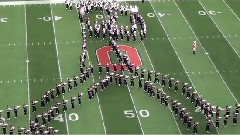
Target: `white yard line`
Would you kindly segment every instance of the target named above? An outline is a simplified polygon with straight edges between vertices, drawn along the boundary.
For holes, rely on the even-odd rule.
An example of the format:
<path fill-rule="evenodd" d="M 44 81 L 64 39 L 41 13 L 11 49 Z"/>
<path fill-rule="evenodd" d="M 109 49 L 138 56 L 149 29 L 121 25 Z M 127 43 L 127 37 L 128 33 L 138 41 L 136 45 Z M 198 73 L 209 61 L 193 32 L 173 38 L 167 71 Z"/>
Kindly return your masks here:
<path fill-rule="evenodd" d="M 25 36 L 26 48 L 26 58 L 27 68 L 26 66 L 27 70 L 26 68 L 27 72 L 27 81 L 28 79 L 27 83 L 28 97 L 28 106 L 29 104 L 28 109 L 28 114 L 29 116 L 28 117 L 30 123 L 30 105 L 31 107 L 30 102 L 30 87 L 29 83 L 30 85 L 29 80 L 29 68 L 28 64 L 29 60 L 28 55 L 28 51 L 27 42 L 28 44 L 27 39 L 28 35 L 27 34 L 27 21 L 26 17 L 27 19 L 26 14 L 26 6 L 24 6 L 24 10 L 25 24 L 25 34 L 26 38 Z"/>
<path fill-rule="evenodd" d="M 187 75 L 189 79 L 192 84 L 192 85 L 196 91 L 197 93 L 197 91 L 189 75 L 186 70 L 186 69 L 179 56 L 177 52 L 170 39 L 168 38 L 169 41 L 175 52 L 179 60 L 182 65 L 183 69 L 184 67 L 185 72 Z M 169 37 L 165 29 L 165 28 L 161 22 L 162 21 L 158 18 L 160 17 L 157 17 L 164 31 L 167 36 L 167 37 Z M 150 1 L 150 3 L 156 15 L 156 12 L 154 8 L 151 3 Z M 219 135 L 219 132 L 216 128 L 216 130 L 218 134 Z M 214 125 L 213 121 L 212 122 Z"/>
<path fill-rule="evenodd" d="M 127 83 L 128 92 L 129 90 L 130 97 L 132 101 L 134 109 L 136 113 L 137 118 L 141 129 L 142 134 L 144 135 L 145 134 L 143 129 L 142 124 L 138 115 L 138 112 L 136 108 L 135 103 L 134 101 L 129 87 Z M 124 74 L 124 73 L 123 72 L 123 74 Z"/>
<path fill-rule="evenodd" d="M 147 50 L 146 50 L 144 42 L 141 41 L 142 44 L 148 58 L 150 63 L 153 70 L 156 71 L 150 58 Z M 170 106 L 168 104 L 168 107 L 170 110 L 176 125 L 180 134 L 181 135 L 182 135 L 181 131 L 175 117 L 171 110 Z M 151 5 L 151 6 L 155 13 L 156 13 L 154 8 L 153 7 L 150 1 L 149 2 Z M 163 92 L 165 91 L 161 88 Z M 160 20 L 159 22 L 161 23 Z M 158 19 L 159 21 L 159 18 Z M 159 83 L 159 85 L 160 85 L 160 84 Z"/>
<path fill-rule="evenodd" d="M 140 128 L 143 135 L 145 134 L 143 129 L 141 121 L 138 115 L 138 111 L 137 111 L 134 100 L 131 93 L 129 86 L 127 84 L 127 86 L 131 100 L 133 104 L 134 109 L 137 117 Z M 103 13 L 105 20 L 106 18 L 105 12 L 104 11 Z M 124 72 L 123 73 L 124 75 Z"/>
<path fill-rule="evenodd" d="M 131 100 L 133 104 L 134 109 L 137 117 L 140 128 L 143 135 L 145 134 L 143 129 L 141 121 L 139 117 L 138 112 L 136 108 L 135 103 L 133 98 L 129 87 L 127 83 L 127 86 Z M 106 20 L 105 12 L 103 12 L 104 17 Z M 124 71 L 123 74 L 125 74 Z M 125 1 L 125 3 L 126 3 L 126 2 Z"/>
<path fill-rule="evenodd" d="M 141 41 L 142 44 L 148 58 L 153 70 L 156 71 L 154 68 L 154 67 L 148 53 L 145 47 L 145 44 Z M 169 105 L 168 104 L 168 108 L 169 108 L 174 119 L 176 125 L 180 134 L 181 135 L 182 135 L 181 131 L 179 127 L 175 117 Z M 163 89 L 161 88 L 164 93 L 165 93 Z M 160 85 L 160 84 L 159 83 L 159 85 Z"/>
<path fill-rule="evenodd" d="M 101 117 L 103 127 L 104 131 L 104 134 L 106 135 L 107 133 L 105 124 L 103 115 L 100 103 L 100 101 L 97 93 L 96 98 L 97 96 L 98 105 Z M 86 49 L 87 54 L 88 62 L 89 60 L 89 64 L 90 66 L 91 62 L 90 60 L 88 51 Z M 80 19 L 79 21 L 80 28 L 82 31 Z M 94 77 L 92 74 L 93 82 L 94 83 L 95 82 Z M 77 13 L 77 10 L 76 11 Z M 78 16 L 78 13 L 77 14 Z"/>
<path fill-rule="evenodd" d="M 104 130 L 105 135 L 107 134 L 105 125 L 104 120 L 104 119 L 101 107 L 100 102 L 100 101 L 97 93 L 96 97 L 97 95 L 97 99 L 100 113 L 101 117 Z M 89 61 L 89 66 L 91 64 L 88 51 L 87 52 L 87 57 Z M 94 77 L 92 74 L 93 82 L 94 84 L 95 82 Z"/>
<path fill-rule="evenodd" d="M 209 17 L 213 22 L 218 29 L 221 33 L 232 48 L 239 58 L 240 58 L 240 55 L 239 57 L 238 53 L 229 41 L 220 29 L 212 18 L 209 14 L 208 11 L 207 13 Z M 231 91 L 229 87 L 228 87 L 226 83 L 220 74 L 219 74 L 223 80 L 223 81 L 231 94 L 236 102 L 239 103 Z M 206 10 L 205 8 L 202 4 L 202 3 L 198 0 L 200 4 L 203 8 L 206 12 Z"/>
<path fill-rule="evenodd" d="M 195 37 L 198 41 L 205 53 L 207 53 L 205 49 L 202 45 L 199 39 L 196 35 L 196 34 L 187 20 L 181 10 L 178 6 L 176 2 L 174 0 L 174 2 L 176 6 L 180 12 L 185 21 L 188 25 Z M 228 86 L 221 74 L 220 74 L 218 69 L 217 69 L 215 65 L 209 56 L 208 54 L 207 56 L 208 58 L 212 64 L 222 80 L 228 90 L 228 93 L 229 91 L 235 101 L 238 102 L 237 100 L 231 91 L 231 90 Z M 195 88 L 196 92 L 197 92 L 197 91 Z"/>
<path fill-rule="evenodd" d="M 193 30 L 189 23 L 185 17 L 181 10 L 178 6 L 176 2 L 174 0 L 174 2 L 176 6 L 180 12 L 185 21 L 188 25 L 192 32 L 195 36 L 195 37 L 198 41 L 205 53 L 206 53 L 206 51 L 204 47 L 202 45 L 200 41 Z M 213 62 L 209 56 L 210 55 L 207 55 L 212 64 L 219 75 L 227 88 L 235 100 L 236 101 L 237 101 L 235 97 L 234 96 L 226 83 L 221 75 Z M 217 128 L 216 129 L 217 133 L 220 134 Z M 213 126 L 214 125 L 216 127 L 213 121 L 212 119 Z M 197 90 L 196 91 L 198 94 Z"/>
<path fill-rule="evenodd" d="M 53 30 L 54 34 L 54 38 L 55 46 L 57 57 L 58 69 L 59 73 L 60 81 L 63 82 L 63 78 L 62 77 L 60 64 L 59 57 L 58 47 L 56 38 L 55 25 L 54 20 L 55 22 L 53 15 L 52 9 L 52 5 L 50 5 L 51 14 L 52 20 Z M 67 121 L 68 118 L 66 112 L 64 112 L 65 116 L 65 121 L 66 125 L 67 133 L 69 135 L 69 134 L 68 119 Z M 63 99 L 65 99 L 63 93 L 62 95 Z"/>
<path fill-rule="evenodd" d="M 225 1 L 225 0 L 222 1 L 225 3 L 225 4 L 231 11 L 240 22 L 240 19 L 237 15 L 232 9 Z"/>
<path fill-rule="evenodd" d="M 210 18 L 217 28 L 221 33 L 226 40 L 234 51 L 237 55 L 240 59 L 240 57 L 238 53 L 235 49 L 227 38 L 223 33 L 216 23 L 211 16 L 210 14 L 209 16 L 209 12 L 206 12 L 209 17 Z M 207 11 L 206 9 L 200 1 L 201 0 L 198 0 L 198 1 L 204 10 Z"/>

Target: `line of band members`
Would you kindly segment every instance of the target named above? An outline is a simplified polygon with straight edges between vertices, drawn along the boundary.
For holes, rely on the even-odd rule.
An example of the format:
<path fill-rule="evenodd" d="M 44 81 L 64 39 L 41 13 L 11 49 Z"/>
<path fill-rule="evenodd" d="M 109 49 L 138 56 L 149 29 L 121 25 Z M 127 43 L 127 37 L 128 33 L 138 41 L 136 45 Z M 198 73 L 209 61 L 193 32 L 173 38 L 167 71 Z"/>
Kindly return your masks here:
<path fill-rule="evenodd" d="M 156 92 L 157 100 L 161 100 L 161 104 L 164 104 L 167 108 L 168 104 L 168 96 L 159 89 L 154 86 L 153 87 L 153 83 L 160 83 L 160 79 L 159 78 L 160 74 L 149 70 L 147 72 L 147 77 L 145 80 L 145 74 L 146 70 L 142 69 L 140 75 L 138 72 L 138 68 L 135 69 L 132 75 L 128 76 L 123 74 L 112 71 L 108 68 L 106 68 L 107 75 L 98 83 L 95 83 L 88 88 L 88 96 L 90 101 L 97 92 L 99 86 L 102 91 L 107 88 L 108 85 L 114 82 L 117 86 L 128 86 L 128 77 L 130 81 L 130 87 L 133 87 L 135 84 L 135 78 L 138 78 L 138 86 L 141 90 L 142 86 L 149 95 L 150 97 L 154 97 Z M 56 84 L 56 88 L 50 90 L 43 94 L 40 100 L 42 109 L 43 107 L 56 97 L 58 97 L 61 93 L 65 94 L 66 90 L 65 85 L 67 84 L 68 92 L 74 87 L 77 88 L 78 84 L 77 80 L 79 79 L 81 84 L 88 79 L 93 72 L 93 68 L 88 68 L 87 70 L 83 71 L 83 73 L 78 76 L 74 76 L 73 79 L 68 79 L 68 83 L 64 83 Z M 213 107 L 194 92 L 191 87 L 189 87 L 187 83 L 182 83 L 182 95 L 186 95 L 186 99 L 190 99 L 191 103 L 195 103 L 195 107 L 201 106 L 201 111 L 206 117 L 206 130 L 208 133 L 213 114 Z M 168 77 L 165 75 L 161 75 L 161 85 L 163 88 L 168 82 L 168 89 L 172 89 L 173 86 L 176 93 L 178 90 L 178 85 L 179 81 L 175 80 L 174 78 Z M 62 103 L 56 103 L 54 107 L 51 107 L 47 113 L 42 115 L 44 118 L 48 117 L 49 123 L 54 114 L 54 109 L 57 115 L 59 112 L 58 106 Z M 233 124 L 236 125 L 237 123 L 237 118 L 239 111 L 240 105 L 236 103 L 234 112 L 232 117 L 233 119 Z M 225 115 L 223 116 L 224 126 L 228 125 L 227 124 L 227 119 L 230 118 L 230 107 L 227 106 Z M 220 108 L 216 106 L 216 127 L 219 128 L 220 116 Z M 179 110 L 178 104 L 173 104 L 175 102 L 172 102 L 172 109 L 175 111 L 175 114 L 181 114 L 181 110 Z M 37 111 L 36 104 L 39 102 L 32 100 L 32 111 L 35 112 Z M 67 100 L 63 100 L 62 104 L 63 108 L 63 112 L 67 110 Z M 8 105 L 6 110 L 7 114 L 7 119 L 10 119 L 10 113 L 12 110 Z M 18 117 L 17 113 L 20 106 L 14 106 L 13 110 L 16 118 Z M 28 105 L 23 104 L 24 115 L 27 116 Z M 75 99 L 73 96 L 71 99 L 71 103 L 73 110 L 75 107 L 74 103 Z M 81 104 L 81 100 L 82 94 L 78 92 L 78 103 Z M 99 66 L 99 72 L 102 73 L 102 68 L 103 67 Z M 151 84 L 152 78 L 152 74 L 154 74 L 154 80 Z M 46 121 L 43 118 L 43 125 Z M 2 124 L 4 130 L 4 126 L 7 124 Z M 72 85 L 73 82 L 73 86 Z"/>

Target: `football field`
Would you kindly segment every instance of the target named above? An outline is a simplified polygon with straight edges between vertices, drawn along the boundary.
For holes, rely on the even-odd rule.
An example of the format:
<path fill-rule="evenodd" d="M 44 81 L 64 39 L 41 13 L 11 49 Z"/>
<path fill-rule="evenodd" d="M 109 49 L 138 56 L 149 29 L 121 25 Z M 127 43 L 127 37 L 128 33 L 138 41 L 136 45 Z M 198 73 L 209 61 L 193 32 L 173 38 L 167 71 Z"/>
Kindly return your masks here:
<path fill-rule="evenodd" d="M 17 127 L 29 127 L 29 121 L 34 120 L 35 116 L 48 111 L 49 107 L 54 106 L 56 102 L 60 102 L 64 99 L 70 100 L 71 97 L 77 97 L 78 92 L 83 93 L 81 106 L 75 103 L 75 109 L 71 109 L 71 103 L 67 103 L 68 110 L 64 113 L 60 104 L 60 114 L 56 115 L 47 125 L 59 130 L 58 134 L 179 134 L 193 134 L 193 129 L 188 130 L 181 119 L 173 114 L 170 107 L 165 107 L 155 98 L 150 98 L 148 94 L 138 87 L 138 79 L 135 79 L 135 86 L 118 86 L 113 83 L 102 92 L 99 87 L 97 95 L 89 102 L 87 89 L 94 83 L 99 82 L 106 74 L 104 67 L 102 73 L 98 73 L 98 66 L 102 53 L 98 51 L 107 47 L 110 40 L 87 36 L 87 54 L 86 65 L 92 64 L 95 70 L 88 80 L 62 95 L 51 100 L 44 108 L 40 108 L 40 98 L 47 91 L 55 88 L 55 85 L 61 82 L 67 82 L 67 79 L 80 74 L 79 67 L 79 57 L 82 51 L 82 41 L 81 26 L 75 6 L 72 11 L 66 11 L 64 1 L 0 1 L 0 110 L 3 110 L 1 119 L 8 124 L 7 134 L 11 125 L 15 127 L 14 134 L 18 134 Z M 129 0 L 125 1 L 119 0 L 120 5 L 135 5 L 139 7 L 139 12 L 143 17 L 147 26 L 147 37 L 142 42 L 138 33 L 135 44 L 131 38 L 129 43 L 125 39 L 116 41 L 122 47 L 134 49 L 137 55 L 132 54 L 140 59 L 141 68 L 157 72 L 179 80 L 179 90 L 175 93 L 173 88 L 163 87 L 163 91 L 169 96 L 169 103 L 171 107 L 171 100 L 178 100 L 195 122 L 199 122 L 198 129 L 198 134 L 206 134 L 206 121 L 204 115 L 186 97 L 182 95 L 181 90 L 182 82 L 186 82 L 205 100 L 213 106 L 219 106 L 221 110 L 220 116 L 224 117 L 226 105 L 231 107 L 231 116 L 227 121 L 227 126 L 223 127 L 223 117 L 220 122 L 220 128 L 215 128 L 215 117 L 213 117 L 210 129 L 210 134 L 240 134 L 240 124 L 233 125 L 232 115 L 235 109 L 235 104 L 240 102 L 239 78 L 240 74 L 240 0 L 153 0 L 142 2 L 137 0 L 133 1 Z M 92 26 L 95 18 L 100 23 L 107 17 L 107 13 L 94 10 L 86 15 L 90 18 Z M 7 105 L 11 108 L 16 105 L 20 106 L 18 117 L 14 119 L 14 112 L 11 110 L 11 119 L 7 121 L 7 115 L 6 111 Z M 119 11 L 118 16 L 117 25 L 130 26 L 129 16 L 121 16 Z M 33 114 L 31 104 L 32 100 L 37 100 L 37 111 Z M 114 53 L 108 52 L 109 59 L 114 63 L 118 60 Z M 24 116 L 22 107 L 24 103 L 29 105 L 27 116 Z M 193 41 L 197 41 L 197 48 L 196 55 L 193 55 L 192 48 Z M 154 84 L 157 88 L 161 88 L 160 84 Z M 124 74 L 129 75 L 125 70 Z"/>

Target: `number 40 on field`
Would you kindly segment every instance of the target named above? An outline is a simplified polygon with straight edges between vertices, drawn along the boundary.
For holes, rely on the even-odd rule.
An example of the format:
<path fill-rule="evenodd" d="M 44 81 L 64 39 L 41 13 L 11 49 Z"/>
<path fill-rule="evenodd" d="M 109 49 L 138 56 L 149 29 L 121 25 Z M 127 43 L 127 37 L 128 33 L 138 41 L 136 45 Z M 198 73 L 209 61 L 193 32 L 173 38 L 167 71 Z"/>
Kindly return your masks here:
<path fill-rule="evenodd" d="M 159 13 L 156 14 L 160 17 L 164 17 L 166 15 L 170 15 L 172 14 Z M 155 17 L 155 14 L 153 13 L 147 13 L 147 16 L 150 17 Z"/>
<path fill-rule="evenodd" d="M 68 119 L 71 121 L 75 121 L 79 120 L 79 118 L 78 114 L 74 113 L 72 113 L 68 115 Z M 62 114 L 60 114 L 54 118 L 54 120 L 58 120 L 60 122 L 64 122 L 64 119 Z"/>

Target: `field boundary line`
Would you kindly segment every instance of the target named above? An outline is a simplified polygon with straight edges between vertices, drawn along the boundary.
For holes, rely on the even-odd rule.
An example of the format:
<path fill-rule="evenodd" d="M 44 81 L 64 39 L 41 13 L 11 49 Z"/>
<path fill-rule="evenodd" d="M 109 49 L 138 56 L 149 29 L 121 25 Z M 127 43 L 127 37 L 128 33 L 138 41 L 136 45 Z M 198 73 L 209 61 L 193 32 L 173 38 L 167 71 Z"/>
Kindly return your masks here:
<path fill-rule="evenodd" d="M 60 80 L 62 83 L 63 81 L 61 70 L 59 56 L 58 48 L 56 36 L 55 25 L 53 17 L 52 6 L 50 3 L 50 8 L 51 12 L 52 22 L 54 35 L 54 39 L 56 52 L 57 58 L 58 68 Z M 67 117 L 66 111 L 65 113 L 64 111 L 66 121 L 65 119 L 66 126 L 67 132 L 68 135 L 69 135 L 69 129 L 68 125 L 69 127 Z M 65 99 L 64 95 L 62 94 L 63 99 Z"/>
<path fill-rule="evenodd" d="M 64 4 L 64 0 L 49 0 L 47 1 L 10 1 L 10 2 L 8 1 L 0 2 L 0 6 L 16 5 L 32 5 L 36 4 L 34 5 L 41 4 Z M 134 2 L 139 1 L 139 2 L 142 0 L 117 0 L 118 2 L 129 1 L 136 1 Z M 80 1 L 78 0 L 73 0 L 73 3 L 77 3 Z M 110 1 L 112 0 L 108 0 Z"/>
<path fill-rule="evenodd" d="M 106 128 L 103 115 L 100 103 L 100 101 L 97 93 L 96 95 L 98 103 L 98 105 L 101 117 L 102 121 L 102 123 L 104 131 L 104 135 L 107 135 Z M 86 49 L 88 61 L 89 63 L 90 66 L 91 64 L 89 54 L 87 49 Z M 78 19 L 80 27 L 80 30 L 82 30 L 81 23 L 79 19 Z M 92 73 L 93 82 L 94 84 L 95 80 L 93 74 Z M 78 13 L 76 9 L 77 15 Z"/>
<path fill-rule="evenodd" d="M 185 21 L 188 25 L 195 37 L 198 41 L 205 53 L 206 54 L 207 53 L 205 49 L 201 43 L 199 39 L 189 23 L 179 7 L 175 1 L 174 2 L 175 4 L 181 14 Z M 226 87 L 236 102 L 239 102 L 237 100 L 231 91 L 231 89 L 229 88 L 221 74 L 220 74 L 218 69 L 217 68 L 214 63 L 209 56 L 208 54 L 207 56 L 208 58 L 219 75 Z M 196 90 L 195 88 L 196 92 L 200 93 Z"/>
<path fill-rule="evenodd" d="M 17 5 L 32 5 L 36 4 L 34 5 L 39 4 L 64 4 L 64 0 L 50 0 L 46 1 L 9 1 L 11 2 L 7 1 L 0 2 L 0 6 L 4 6 Z M 140 2 L 143 0 L 115 0 L 118 2 Z M 160 2 L 171 2 L 176 0 L 146 0 L 144 1 Z M 177 0 L 180 1 L 196 1 L 194 0 Z M 78 3 L 78 0 L 73 0 L 73 3 Z M 109 0 L 107 1 L 111 1 L 113 0 Z"/>
<path fill-rule="evenodd" d="M 25 35 L 26 37 L 25 38 L 26 42 L 25 40 L 26 44 L 26 58 L 27 58 L 26 62 L 27 68 L 26 66 L 27 70 L 26 68 L 27 72 L 27 81 L 28 79 L 27 83 L 28 97 L 28 106 L 29 104 L 28 109 L 28 113 L 29 117 L 28 115 L 29 123 L 31 119 L 30 118 L 30 90 L 29 75 L 29 65 L 28 64 L 29 60 L 28 53 L 28 48 L 27 43 L 28 39 L 27 36 L 28 38 L 27 29 L 27 21 L 26 17 L 27 19 L 26 12 L 26 6 L 24 6 L 24 10 L 25 24 Z"/>
<path fill-rule="evenodd" d="M 221 33 L 226 40 L 229 44 L 235 53 L 236 53 L 239 58 L 240 58 L 240 55 L 239 57 L 238 53 L 227 38 L 226 37 L 220 29 L 212 18 L 207 11 L 207 14 L 212 21 L 215 25 L 217 28 Z M 229 90 L 229 91 L 232 95 L 236 102 L 239 103 L 231 91 L 230 88 L 229 88 L 224 80 L 223 78 L 223 80 L 224 82 Z M 206 10 L 202 3 L 198 0 L 198 1 L 203 9 L 206 11 Z"/>

